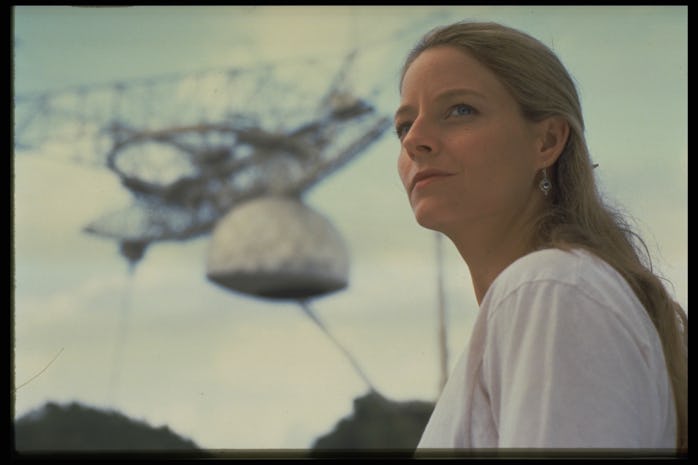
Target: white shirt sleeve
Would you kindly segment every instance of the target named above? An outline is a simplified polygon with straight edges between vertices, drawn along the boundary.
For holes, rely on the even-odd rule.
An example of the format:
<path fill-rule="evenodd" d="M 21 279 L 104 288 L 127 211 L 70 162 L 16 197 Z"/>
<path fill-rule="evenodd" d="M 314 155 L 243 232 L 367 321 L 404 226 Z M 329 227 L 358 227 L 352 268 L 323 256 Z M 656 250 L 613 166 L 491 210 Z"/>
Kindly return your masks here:
<path fill-rule="evenodd" d="M 656 361 L 648 355 L 654 342 L 646 327 L 620 306 L 588 293 L 570 284 L 553 281 L 537 281 L 523 284 L 500 301 L 491 309 L 487 326 L 487 344 L 483 356 L 482 375 L 498 433 L 498 448 L 657 448 L 658 425 L 664 425 L 663 410 L 657 407 L 659 397 Z"/>

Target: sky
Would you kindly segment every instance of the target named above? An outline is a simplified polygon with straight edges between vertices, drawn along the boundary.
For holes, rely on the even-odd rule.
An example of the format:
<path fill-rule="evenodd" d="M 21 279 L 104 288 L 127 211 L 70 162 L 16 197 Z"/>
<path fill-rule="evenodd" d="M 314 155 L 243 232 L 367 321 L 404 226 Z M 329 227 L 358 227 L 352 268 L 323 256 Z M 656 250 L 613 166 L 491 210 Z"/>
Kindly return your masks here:
<path fill-rule="evenodd" d="M 13 332 L 14 408 L 16 418 L 48 402 L 79 402 L 100 408 L 112 408 L 156 427 L 162 425 L 208 449 L 305 449 L 352 411 L 352 401 L 369 389 L 344 356 L 294 303 L 268 301 L 226 291 L 204 278 L 210 236 L 154 244 L 131 274 L 114 241 L 84 233 L 82 227 L 105 212 L 128 203 L 129 195 L 105 166 L 73 162 L 48 143 L 28 149 L 16 148 L 13 158 Z M 377 110 L 391 116 L 398 104 L 397 79 L 400 62 L 417 38 L 433 26 L 463 19 L 492 20 L 521 29 L 542 40 L 558 54 L 578 84 L 586 121 L 587 139 L 604 197 L 627 213 L 649 245 L 656 270 L 665 276 L 677 301 L 687 309 L 687 6 L 621 6 L 277 7 L 72 7 L 14 6 L 14 96 L 202 71 L 317 58 L 333 61 L 356 48 L 360 58 L 346 80 L 358 93 L 369 92 Z M 306 204 L 333 221 L 351 251 L 348 288 L 311 302 L 316 314 L 355 358 L 378 391 L 392 400 L 435 400 L 440 386 L 437 307 L 437 236 L 416 225 L 396 170 L 399 142 L 390 130 L 350 163 L 305 193 Z M 467 267 L 448 240 L 442 250 L 450 368 L 466 345 L 477 308 Z M 62 152 L 76 151 L 81 141 L 66 141 Z M 250 102 L 275 111 L 275 102 Z M 150 111 L 164 115 L 173 110 L 158 107 Z"/>

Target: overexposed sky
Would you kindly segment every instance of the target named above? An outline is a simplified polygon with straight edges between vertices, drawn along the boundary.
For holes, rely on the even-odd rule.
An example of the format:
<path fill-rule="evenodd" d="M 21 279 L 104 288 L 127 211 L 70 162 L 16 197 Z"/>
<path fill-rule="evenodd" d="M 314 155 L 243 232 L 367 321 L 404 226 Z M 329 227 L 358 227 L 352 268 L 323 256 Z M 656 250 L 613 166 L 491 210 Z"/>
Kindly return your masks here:
<path fill-rule="evenodd" d="M 49 143 L 14 154 L 14 375 L 17 386 L 32 378 L 59 354 L 43 373 L 15 392 L 15 411 L 18 416 L 51 400 L 114 408 L 156 426 L 164 424 L 203 447 L 228 449 L 307 448 L 317 436 L 328 433 L 339 419 L 351 413 L 353 399 L 368 389 L 344 358 L 295 304 L 268 302 L 227 292 L 205 280 L 205 264 L 208 236 L 182 243 L 166 242 L 151 247 L 131 278 L 114 242 L 82 233 L 82 227 L 103 213 L 128 203 L 129 197 L 114 175 L 102 166 L 69 162 L 62 154 L 84 149 L 82 140 L 67 141 L 59 149 Z M 553 47 L 579 85 L 587 127 L 588 141 L 604 193 L 633 217 L 655 256 L 655 265 L 673 284 L 677 301 L 687 307 L 687 7 L 492 6 L 428 7 L 50 7 L 14 7 L 14 92 L 19 95 L 225 68 L 258 66 L 262 61 L 291 63 L 313 57 L 335 62 L 356 46 L 359 57 L 346 82 L 359 93 L 370 93 L 378 109 L 390 116 L 397 105 L 397 75 L 400 61 L 416 39 L 431 26 L 462 19 L 494 20 L 525 30 Z M 334 222 L 352 251 L 349 288 L 314 302 L 313 307 L 335 336 L 347 346 L 379 391 L 393 400 L 434 399 L 439 389 L 435 237 L 415 223 L 396 171 L 399 143 L 390 130 L 369 149 L 307 193 L 306 202 Z M 464 347 L 477 309 L 467 269 L 451 245 L 446 243 L 445 269 L 451 366 Z M 163 117 L 184 109 L 174 106 L 149 109 Z M 272 109 L 281 102 L 258 99 L 247 104 Z"/>

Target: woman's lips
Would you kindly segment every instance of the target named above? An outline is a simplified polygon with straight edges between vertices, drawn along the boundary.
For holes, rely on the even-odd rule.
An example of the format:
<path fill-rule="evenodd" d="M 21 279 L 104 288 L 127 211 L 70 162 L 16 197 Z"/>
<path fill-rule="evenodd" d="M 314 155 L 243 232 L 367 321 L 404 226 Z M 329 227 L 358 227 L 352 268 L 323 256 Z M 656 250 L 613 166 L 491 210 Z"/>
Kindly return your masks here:
<path fill-rule="evenodd" d="M 447 172 L 443 171 L 433 170 L 426 170 L 417 173 L 413 178 L 410 185 L 410 192 L 416 189 L 424 187 L 440 179 L 447 177 L 452 176 L 452 173 Z"/>

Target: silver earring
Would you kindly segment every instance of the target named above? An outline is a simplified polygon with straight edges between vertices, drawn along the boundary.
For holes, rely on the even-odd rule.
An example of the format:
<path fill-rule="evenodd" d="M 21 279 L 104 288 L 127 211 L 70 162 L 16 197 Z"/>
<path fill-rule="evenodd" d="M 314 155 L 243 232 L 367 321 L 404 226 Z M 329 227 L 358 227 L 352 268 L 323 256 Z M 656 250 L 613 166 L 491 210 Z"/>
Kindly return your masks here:
<path fill-rule="evenodd" d="M 545 196 L 547 196 L 552 187 L 552 184 L 547 175 L 546 169 L 544 168 L 543 167 L 542 174 L 543 176 L 539 184 L 539 187 Z"/>

